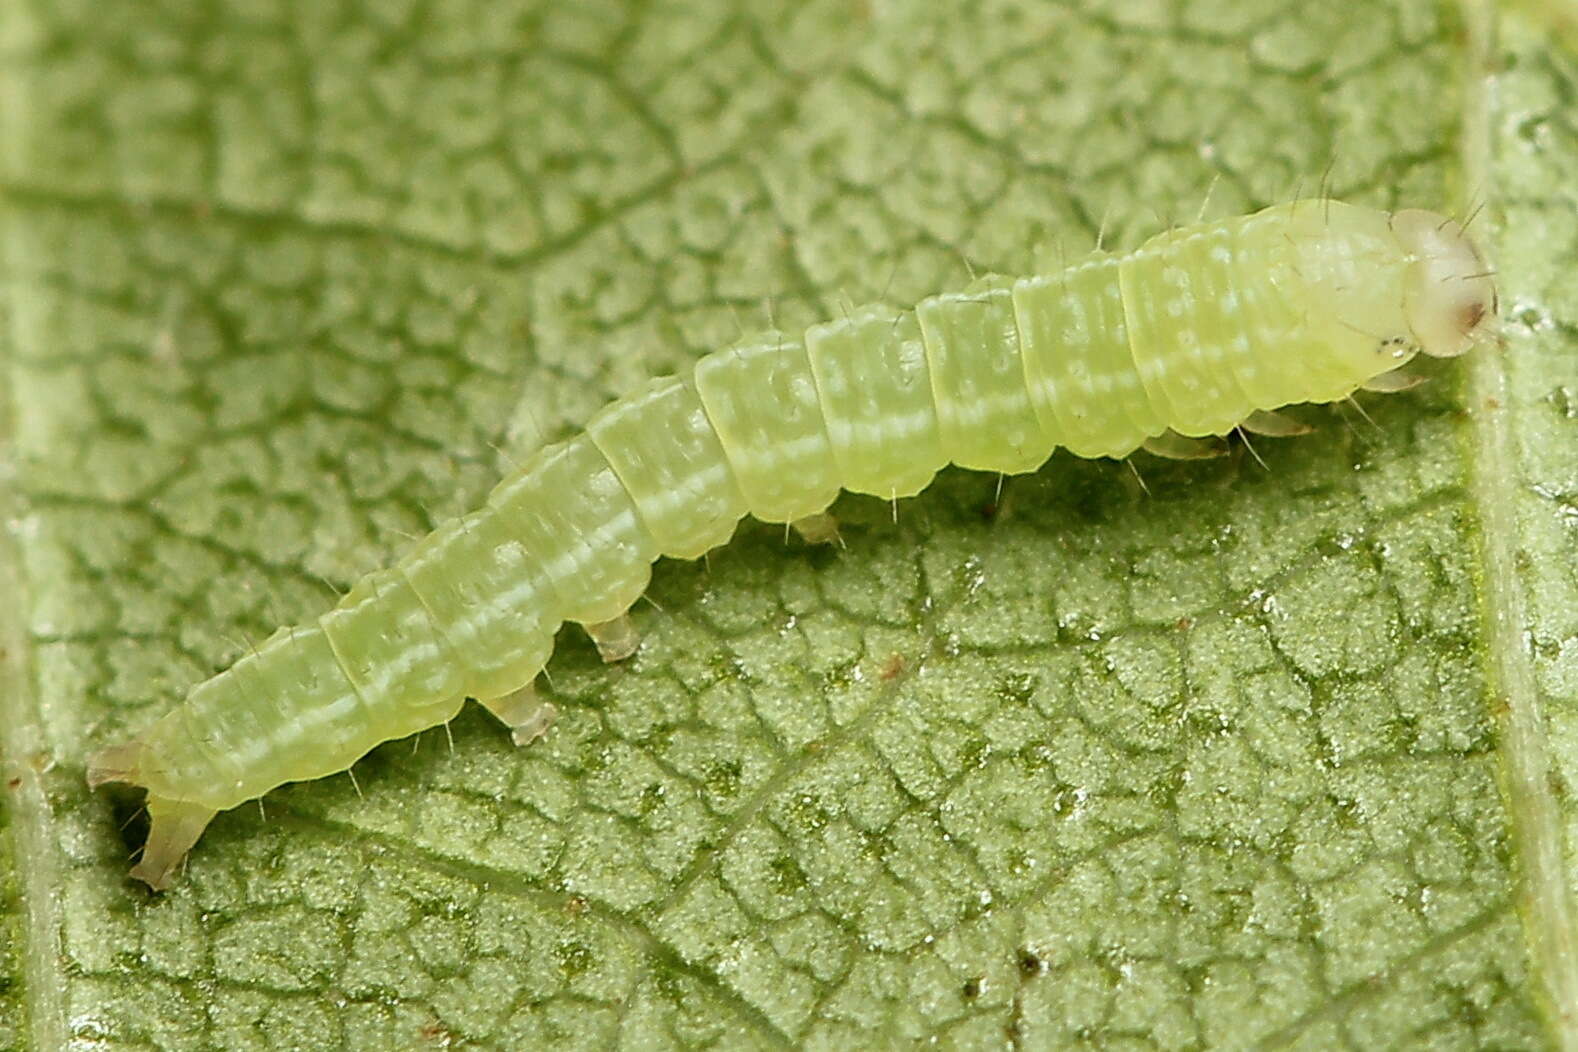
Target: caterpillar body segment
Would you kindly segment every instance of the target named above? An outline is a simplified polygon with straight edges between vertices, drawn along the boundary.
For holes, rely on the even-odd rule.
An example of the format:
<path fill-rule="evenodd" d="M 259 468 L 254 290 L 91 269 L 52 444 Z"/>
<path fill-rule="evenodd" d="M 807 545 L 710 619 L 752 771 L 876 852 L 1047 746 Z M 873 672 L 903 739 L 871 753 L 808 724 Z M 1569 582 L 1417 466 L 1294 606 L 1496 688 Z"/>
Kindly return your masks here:
<path fill-rule="evenodd" d="M 805 339 L 833 458 L 845 489 L 887 499 L 912 496 L 928 486 L 940 466 L 946 463 L 926 349 L 915 314 L 884 307 L 870 306 L 853 310 L 840 319 L 808 328 Z"/>
<path fill-rule="evenodd" d="M 555 710 L 532 691 L 563 621 L 580 621 L 608 660 L 629 655 L 638 643 L 625 613 L 647 586 L 657 556 L 693 558 L 728 540 L 743 514 L 792 524 L 811 540 L 837 537 L 826 509 L 841 488 L 887 498 L 914 495 L 947 463 L 1010 474 L 1035 469 L 1060 445 L 1081 456 L 1124 456 L 1143 445 L 1169 456 L 1197 457 L 1235 428 L 1271 435 L 1299 434 L 1301 425 L 1271 413 L 1283 404 L 1340 400 L 1358 389 L 1399 390 L 1413 382 L 1398 368 L 1418 352 L 1447 357 L 1468 350 L 1496 309 L 1495 287 L 1459 225 L 1427 211 L 1388 213 L 1326 201 L 1302 201 L 1159 235 L 1128 254 L 1099 253 L 1055 273 L 1015 279 L 990 276 L 904 311 L 869 305 L 795 335 L 769 332 L 699 360 L 691 378 L 661 378 L 598 412 L 581 435 L 544 449 L 498 484 L 481 508 L 439 527 L 392 567 L 369 575 L 316 623 L 279 631 L 134 739 L 91 757 L 88 782 L 122 781 L 145 788 L 153 826 L 135 876 L 162 889 L 212 816 L 283 783 L 341 772 L 378 743 L 448 721 L 468 697 L 477 698 L 525 743 L 545 732 Z"/>
<path fill-rule="evenodd" d="M 746 501 L 695 387 L 673 376 L 652 380 L 645 388 L 607 406 L 591 418 L 586 430 L 630 494 L 647 529 L 664 554 L 680 558 L 695 558 L 728 541 L 747 509 Z"/>
<path fill-rule="evenodd" d="M 599 447 L 585 433 L 543 449 L 493 490 L 486 502 L 542 569 L 556 598 L 561 619 L 593 624 L 611 621 L 623 615 L 645 590 L 660 549 L 641 518 L 631 496 Z"/>
<path fill-rule="evenodd" d="M 539 560 L 530 556 L 520 537 L 492 504 L 444 524 L 399 563 L 399 568 L 436 626 L 442 626 L 443 638 L 463 674 L 462 695 L 483 699 L 502 697 L 530 681 L 549 658 L 557 629 L 563 618 L 558 596 Z"/>
<path fill-rule="evenodd" d="M 1012 282 L 991 274 L 974 282 L 962 293 L 946 293 L 923 300 L 915 310 L 924 339 L 939 423 L 942 456 L 960 466 L 1010 475 L 1032 470 L 1048 458 L 1057 442 L 1041 427 L 1031 402 L 1012 299 Z"/>
<path fill-rule="evenodd" d="M 695 367 L 695 385 L 750 514 L 767 522 L 792 522 L 824 511 L 838 494 L 839 478 L 809 357 L 801 340 L 771 332 L 700 360 Z"/>
<path fill-rule="evenodd" d="M 1144 386 L 1131 351 L 1120 280 L 1121 257 L 1097 252 L 1088 259 L 1051 275 L 1031 277 L 1016 282 L 1013 293 L 1028 389 L 1042 430 L 1076 455 L 1122 457 L 1135 450 L 1135 436 L 1163 433 L 1168 425 Z"/>

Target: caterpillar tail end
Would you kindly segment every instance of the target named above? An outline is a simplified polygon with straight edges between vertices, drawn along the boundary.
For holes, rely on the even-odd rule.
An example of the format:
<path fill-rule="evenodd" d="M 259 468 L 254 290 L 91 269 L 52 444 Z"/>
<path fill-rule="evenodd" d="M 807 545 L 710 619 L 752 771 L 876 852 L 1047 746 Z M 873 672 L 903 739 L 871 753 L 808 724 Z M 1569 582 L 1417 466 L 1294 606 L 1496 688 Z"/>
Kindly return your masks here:
<path fill-rule="evenodd" d="M 132 876 L 145 882 L 157 892 L 168 888 L 179 866 L 218 811 L 202 804 L 150 795 L 146 803 L 151 822 L 148 838 L 139 861 L 130 872 Z M 91 789 L 110 782 L 141 784 L 141 768 L 145 758 L 145 745 L 137 740 L 103 749 L 88 758 L 86 779 Z"/>
<path fill-rule="evenodd" d="M 168 888 L 179 866 L 218 811 L 199 804 L 150 796 L 147 805 L 151 820 L 150 833 L 139 862 L 131 871 L 132 876 L 145 882 L 155 891 L 162 891 Z"/>
<path fill-rule="evenodd" d="M 86 778 L 90 790 L 111 782 L 135 784 L 143 758 L 144 745 L 136 740 L 122 744 L 105 748 L 94 753 L 88 758 Z"/>

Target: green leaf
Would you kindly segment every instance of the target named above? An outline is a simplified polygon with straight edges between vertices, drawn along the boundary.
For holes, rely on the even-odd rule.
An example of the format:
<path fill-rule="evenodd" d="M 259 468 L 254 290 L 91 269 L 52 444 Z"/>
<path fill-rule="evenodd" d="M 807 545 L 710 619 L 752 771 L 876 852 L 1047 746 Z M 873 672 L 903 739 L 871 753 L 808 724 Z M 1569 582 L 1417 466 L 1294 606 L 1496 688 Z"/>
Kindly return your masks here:
<path fill-rule="evenodd" d="M 1416 1046 L 1577 1047 L 1578 579 L 1577 285 L 1578 60 L 1529 17 L 1428 2 L 749 3 L 157 4 L 19 0 L 0 8 L 0 349 L 4 357 L 0 673 L 5 780 L 0 872 L 0 1045 L 25 1047 L 810 1046 Z M 570 630 L 548 670 L 561 721 L 527 751 L 474 708 L 447 730 L 384 746 L 345 777 L 289 787 L 216 820 L 173 891 L 154 897 L 124 874 L 140 830 L 135 799 L 83 787 L 83 756 L 144 724 L 278 623 L 306 620 L 441 519 L 474 505 L 521 451 L 571 432 L 607 400 L 759 326 L 802 326 L 869 299 L 905 304 L 983 273 L 1051 268 L 1095 241 L 1128 246 L 1172 221 L 1244 212 L 1326 181 L 1337 196 L 1376 206 L 1492 204 L 1475 223 L 1500 272 L 1506 344 L 1434 368 L 1424 389 L 1299 413 L 1318 433 L 1212 463 L 1118 465 L 1057 456 L 1038 473 L 1005 481 L 956 470 L 901 506 L 842 497 L 842 549 L 808 549 L 755 522 L 704 563 L 659 565 L 636 658 L 609 668 Z"/>

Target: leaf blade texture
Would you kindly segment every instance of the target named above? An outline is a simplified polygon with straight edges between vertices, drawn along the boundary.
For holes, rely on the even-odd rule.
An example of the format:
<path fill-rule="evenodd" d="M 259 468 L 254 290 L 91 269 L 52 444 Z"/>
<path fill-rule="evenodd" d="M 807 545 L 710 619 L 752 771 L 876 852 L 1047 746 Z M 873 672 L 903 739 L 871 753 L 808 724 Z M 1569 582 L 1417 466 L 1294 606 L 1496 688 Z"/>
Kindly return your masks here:
<path fill-rule="evenodd" d="M 1571 1046 L 1574 1023 L 1550 1005 L 1575 966 L 1561 943 L 1540 940 L 1571 899 L 1571 553 L 1573 260 L 1571 52 L 1527 13 L 1492 14 L 1409 0 L 1350 11 L 1271 1 L 1172 5 L 699 5 L 688 14 L 628 5 L 368 5 L 304 12 L 19 2 L 0 15 L 0 302 L 5 366 L 5 764 L 0 1043 L 390 1047 L 420 1043 L 818 1047 L 917 1042 L 1251 1047 Z M 155 900 L 125 879 L 124 808 L 80 784 L 85 753 L 144 722 L 275 625 L 309 616 L 439 520 L 474 506 L 509 462 L 579 427 L 608 399 L 770 323 L 793 332 L 865 300 L 908 304 L 981 274 L 1050 269 L 1096 242 L 1129 246 L 1179 217 L 1234 214 L 1314 188 L 1327 169 L 1332 192 L 1369 205 L 1446 207 L 1489 195 L 1483 231 L 1501 274 L 1508 345 L 1403 394 L 1298 415 L 1317 432 L 1209 463 L 1124 465 L 1062 457 L 1022 480 L 949 470 L 912 502 L 840 498 L 844 551 L 809 551 L 756 524 L 705 563 L 659 565 L 638 657 L 614 670 L 567 632 L 550 667 L 559 720 L 546 740 L 519 752 L 482 712 L 375 753 L 349 778 L 289 788 L 215 821 L 176 892 Z M 1526 768 L 1521 795 L 1497 781 Z"/>

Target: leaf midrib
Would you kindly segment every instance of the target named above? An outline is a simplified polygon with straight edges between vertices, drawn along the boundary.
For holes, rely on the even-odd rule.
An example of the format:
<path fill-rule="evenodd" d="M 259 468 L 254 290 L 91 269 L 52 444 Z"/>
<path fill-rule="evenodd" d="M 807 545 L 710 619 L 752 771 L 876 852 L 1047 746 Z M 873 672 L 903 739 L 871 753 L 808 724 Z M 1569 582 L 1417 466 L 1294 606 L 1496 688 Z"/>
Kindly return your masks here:
<path fill-rule="evenodd" d="M 11 526 L 0 526 L 0 595 L 8 600 L 0 604 L 0 775 L 8 782 L 4 805 L 11 810 L 12 860 L 16 867 L 26 937 L 19 958 L 23 972 L 22 1000 L 28 1007 L 25 1029 L 35 1048 L 62 1048 L 66 1045 L 64 992 L 67 978 L 62 969 L 58 889 L 60 856 L 50 838 L 48 799 L 40 772 L 29 758 L 46 755 L 31 667 L 31 650 L 23 619 L 30 605 Z M 0 491 L 0 525 L 18 522 L 15 491 L 15 356 L 10 357 L 11 366 L 0 372 Z M 16 345 L 14 304 L 0 304 L 6 334 L 0 342 Z M 14 235 L 0 239 L 0 270 L 8 269 L 15 255 Z"/>
<path fill-rule="evenodd" d="M 1517 566 L 1520 459 L 1512 431 L 1510 386 L 1504 357 L 1489 347 L 1470 355 L 1467 380 L 1469 496 L 1478 518 L 1479 589 L 1486 634 L 1488 697 L 1494 710 L 1501 710 L 1499 749 L 1518 879 L 1526 886 L 1520 911 L 1531 963 L 1544 989 L 1549 1024 L 1556 1047 L 1578 1050 L 1578 944 L 1575 940 L 1575 907 L 1566 881 L 1564 838 L 1558 803 L 1552 789 L 1546 722 L 1525 635 L 1529 623 L 1525 589 Z M 1492 0 L 1461 0 L 1467 31 L 1460 161 L 1465 184 L 1486 199 L 1494 199 L 1491 82 L 1495 57 L 1495 12 Z"/>

